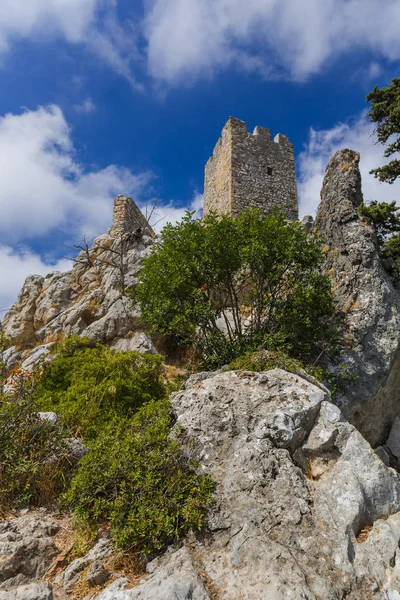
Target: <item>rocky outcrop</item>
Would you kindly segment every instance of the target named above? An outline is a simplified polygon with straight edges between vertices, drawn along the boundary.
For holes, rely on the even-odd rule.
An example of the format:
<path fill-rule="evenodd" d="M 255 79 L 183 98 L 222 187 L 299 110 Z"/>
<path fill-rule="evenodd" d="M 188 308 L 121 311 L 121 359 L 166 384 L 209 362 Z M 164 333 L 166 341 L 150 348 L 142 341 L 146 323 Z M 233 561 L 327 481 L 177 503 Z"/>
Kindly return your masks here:
<path fill-rule="evenodd" d="M 264 373 L 239 371 L 196 374 L 171 398 L 178 429 L 184 428 L 184 443 L 190 456 L 200 457 L 200 471 L 213 475 L 216 485 L 215 499 L 209 511 L 206 530 L 197 536 L 190 534 L 181 543 L 147 565 L 147 573 L 140 582 L 129 580 L 112 566 L 110 540 L 103 538 L 86 554 L 60 569 L 57 556 L 61 552 L 53 537 L 61 526 L 44 513 L 31 513 L 3 523 L 0 529 L 0 589 L 13 594 L 10 598 L 42 600 L 42 596 L 17 596 L 26 590 L 53 594 L 55 600 L 69 598 L 73 600 L 86 588 L 85 598 L 95 600 L 264 600 L 398 600 L 400 593 L 400 484 L 397 472 L 388 466 L 330 400 L 329 391 L 312 378 L 275 369 Z M 395 432 L 390 444 L 396 445 Z"/>
<path fill-rule="evenodd" d="M 332 404 L 326 389 L 314 381 L 277 369 L 265 373 L 231 372 L 208 374 L 191 378 L 172 399 L 178 427 L 183 426 L 188 440 L 188 450 L 201 456 L 201 470 L 212 474 L 216 483 L 216 497 L 208 517 L 208 531 L 197 538 L 189 536 L 180 549 L 171 550 L 148 566 L 149 573 L 137 587 L 128 590 L 123 578 L 110 585 L 98 596 L 97 600 L 267 600 L 396 600 L 400 593 L 400 484 L 397 472 L 387 467 L 357 430 L 343 418 L 338 407 Z"/>
<path fill-rule="evenodd" d="M 88 337 L 113 346 L 117 349 L 134 349 L 147 352 L 155 352 L 154 346 L 146 333 L 137 331 L 137 313 L 132 307 L 132 302 L 123 292 L 135 285 L 142 260 L 148 255 L 155 240 L 154 233 L 132 199 L 120 196 L 115 199 L 113 224 L 108 233 L 96 238 L 90 248 L 84 240 L 78 247 L 82 248 L 74 260 L 72 270 L 66 273 L 54 272 L 44 277 L 36 275 L 27 278 L 16 302 L 7 313 L 2 322 L 2 328 L 5 334 L 19 343 L 7 351 L 6 362 L 9 368 L 25 358 L 20 349 L 41 341 L 45 343 L 56 341 L 74 334 Z"/>
<path fill-rule="evenodd" d="M 59 522 L 43 510 L 38 512 L 28 513 L 19 517 L 0 522 L 0 599 L 21 600 L 53 600 L 52 588 L 49 584 L 41 581 L 59 552 L 54 539 L 61 527 Z"/>
<path fill-rule="evenodd" d="M 325 244 L 326 260 L 325 267 L 332 280 L 337 312 L 343 316 L 346 348 L 340 358 L 340 362 L 347 363 L 353 379 L 347 382 L 345 394 L 338 395 L 337 402 L 344 413 L 374 446 L 384 442 L 394 419 L 400 412 L 400 358 L 398 354 L 400 323 L 400 296 L 383 266 L 378 251 L 374 227 L 368 220 L 359 216 L 357 208 L 363 200 L 359 167 L 359 154 L 350 150 L 343 150 L 336 153 L 327 167 L 314 229 L 322 234 Z"/>

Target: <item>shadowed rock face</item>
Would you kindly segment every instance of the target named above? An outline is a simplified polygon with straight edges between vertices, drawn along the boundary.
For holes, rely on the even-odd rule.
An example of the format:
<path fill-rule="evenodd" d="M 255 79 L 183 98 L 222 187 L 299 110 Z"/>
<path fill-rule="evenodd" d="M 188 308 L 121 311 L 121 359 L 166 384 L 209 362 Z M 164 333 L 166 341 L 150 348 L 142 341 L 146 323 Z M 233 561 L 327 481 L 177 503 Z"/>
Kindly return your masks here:
<path fill-rule="evenodd" d="M 378 253 L 375 230 L 368 220 L 360 217 L 357 208 L 363 200 L 359 167 L 359 153 L 349 150 L 341 150 L 334 155 L 327 167 L 314 229 L 323 235 L 325 242 L 326 259 L 325 268 L 331 278 L 336 299 L 336 310 L 342 313 L 344 319 L 346 348 L 341 357 L 341 361 L 349 363 L 351 372 L 357 379 L 349 384 L 345 394 L 338 398 L 338 403 L 345 415 L 374 446 L 386 440 L 392 422 L 400 410 L 400 357 L 396 359 L 399 342 L 400 320 L 400 298 L 384 268 Z"/>

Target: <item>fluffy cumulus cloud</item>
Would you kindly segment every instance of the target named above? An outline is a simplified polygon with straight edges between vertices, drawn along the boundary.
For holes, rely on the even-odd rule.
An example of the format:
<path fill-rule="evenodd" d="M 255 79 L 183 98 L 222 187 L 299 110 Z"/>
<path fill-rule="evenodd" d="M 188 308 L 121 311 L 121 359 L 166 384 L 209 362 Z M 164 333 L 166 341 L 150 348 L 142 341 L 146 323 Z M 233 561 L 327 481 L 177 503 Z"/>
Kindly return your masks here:
<path fill-rule="evenodd" d="M 71 43 L 84 45 L 137 88 L 141 88 L 134 75 L 146 64 L 150 75 L 157 80 L 171 85 L 186 84 L 230 65 L 255 72 L 268 78 L 285 77 L 300 81 L 321 70 L 327 62 L 348 51 L 371 50 L 376 57 L 373 69 L 379 68 L 377 61 L 381 57 L 391 60 L 400 58 L 400 4 L 398 0 L 386 0 L 383 11 L 381 0 L 269 0 L 141 0 L 133 7 L 137 17 L 122 18 L 122 3 L 115 0 L 0 0 L 0 53 L 8 51 L 17 39 L 28 38 L 39 40 L 60 36 Z"/>
<path fill-rule="evenodd" d="M 186 211 L 194 212 L 196 217 L 200 217 L 202 213 L 204 195 L 196 191 L 191 201 L 186 206 L 178 207 L 172 202 L 165 204 L 150 206 L 141 206 L 142 213 L 149 217 L 149 220 L 154 229 L 159 232 L 165 224 L 170 223 L 174 224 L 180 221 L 184 216 Z"/>
<path fill-rule="evenodd" d="M 364 200 L 367 202 L 372 200 L 385 201 L 397 200 L 400 206 L 400 180 L 392 185 L 381 183 L 368 172 L 374 168 L 383 164 L 389 160 L 383 158 L 384 146 L 377 144 L 372 125 L 364 113 L 350 123 L 340 123 L 328 130 L 317 130 L 311 129 L 309 139 L 303 151 L 298 158 L 298 173 L 299 179 L 298 186 L 300 209 L 300 215 L 314 215 L 318 206 L 325 168 L 331 156 L 339 149 L 348 148 L 361 152 L 360 168 L 362 177 Z"/>
<path fill-rule="evenodd" d="M 144 28 L 148 43 L 148 58 L 150 71 L 154 77 L 173 83 L 187 81 L 231 64 L 251 70 L 256 70 L 268 77 L 280 77 L 285 76 L 299 80 L 319 71 L 327 61 L 353 49 L 369 49 L 389 59 L 398 59 L 400 55 L 400 39 L 398 32 L 400 21 L 400 3 L 396 0 L 388 0 L 383 11 L 380 0 L 310 0 L 303 2 L 297 0 L 183 0 L 150 0 L 147 4 L 148 8 Z"/>
<path fill-rule="evenodd" d="M 0 4 L 0 49 L 7 50 L 12 42 L 18 38 L 37 37 L 46 35 L 58 34 L 63 36 L 72 43 L 81 42 L 84 38 L 88 29 L 95 17 L 95 12 L 100 0 L 2 0 Z"/>
<path fill-rule="evenodd" d="M 152 209 L 152 202 L 145 203 L 144 199 L 151 196 L 152 174 L 144 172 L 134 173 L 129 169 L 116 165 L 110 165 L 103 169 L 87 170 L 80 163 L 75 152 L 70 129 L 60 108 L 56 104 L 17 114 L 7 114 L 0 119 L 0 308 L 8 306 L 11 298 L 15 299 L 25 277 L 32 273 L 45 273 L 55 268 L 51 261 L 32 251 L 29 247 L 51 246 L 52 251 L 59 254 L 64 250 L 63 243 L 75 243 L 83 235 L 92 238 L 107 231 L 111 223 L 113 199 L 119 192 L 139 199 L 139 206 L 149 214 Z M 178 208 L 172 203 L 157 205 L 150 219 L 158 231 L 168 221 L 175 222 L 183 216 L 185 208 Z M 190 210 L 200 210 L 203 197 L 197 193 L 189 204 Z M 59 261 L 56 268 L 63 269 L 68 268 L 68 261 Z"/>
<path fill-rule="evenodd" d="M 80 231 L 90 236 L 106 229 L 111 219 L 112 197 L 121 192 L 138 195 L 149 182 L 150 175 L 146 173 L 135 174 L 122 167 L 111 165 L 103 169 L 88 171 L 83 169 L 76 157 L 68 125 L 60 108 L 54 105 L 18 114 L 8 114 L 0 118 L 0 210 L 2 217 L 0 224 L 1 240 L 15 243 L 45 235 L 56 229 Z"/>

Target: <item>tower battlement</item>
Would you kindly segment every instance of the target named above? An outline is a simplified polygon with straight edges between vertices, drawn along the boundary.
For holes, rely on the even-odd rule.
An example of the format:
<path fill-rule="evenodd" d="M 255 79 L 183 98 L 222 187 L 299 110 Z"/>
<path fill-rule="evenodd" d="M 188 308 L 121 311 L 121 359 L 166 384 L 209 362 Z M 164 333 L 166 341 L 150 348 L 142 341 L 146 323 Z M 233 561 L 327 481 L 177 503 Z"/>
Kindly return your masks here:
<path fill-rule="evenodd" d="M 293 146 L 285 135 L 278 134 L 272 139 L 270 130 L 257 126 L 253 133 L 249 133 L 245 122 L 230 116 L 225 126 L 205 169 L 204 204 L 204 216 L 213 211 L 222 214 L 228 213 L 235 216 L 249 207 L 258 207 L 263 214 L 267 214 L 277 207 L 282 209 L 289 219 L 298 219 L 298 208 Z"/>

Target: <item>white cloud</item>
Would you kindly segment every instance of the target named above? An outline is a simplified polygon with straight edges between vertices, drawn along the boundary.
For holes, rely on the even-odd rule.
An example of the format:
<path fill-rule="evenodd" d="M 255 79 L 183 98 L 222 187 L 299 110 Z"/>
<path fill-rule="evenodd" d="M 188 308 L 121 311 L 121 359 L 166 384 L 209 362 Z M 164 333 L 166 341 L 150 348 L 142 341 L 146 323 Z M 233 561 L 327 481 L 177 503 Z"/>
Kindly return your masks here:
<path fill-rule="evenodd" d="M 152 205 L 144 206 L 139 207 L 145 215 L 150 217 L 149 220 L 154 229 L 159 232 L 168 222 L 174 224 L 180 221 L 183 217 L 186 211 L 195 212 L 195 217 L 201 217 L 203 205 L 203 194 L 196 192 L 195 193 L 191 201 L 187 206 L 176 207 L 172 201 L 166 205 L 156 205 L 153 210 Z"/>
<path fill-rule="evenodd" d="M 328 60 L 337 57 L 344 52 L 359 49 L 366 49 L 389 59 L 400 59 L 400 2 L 396 0 L 387 0 L 384 11 L 380 0 L 309 0 L 301 2 L 297 0 L 185 0 L 149 0 L 144 29 L 148 42 L 148 57 L 150 73 L 156 78 L 171 83 L 186 82 L 198 77 L 210 74 L 213 70 L 233 64 L 246 69 L 259 71 L 266 76 L 284 76 L 300 80 L 320 70 Z"/>
<path fill-rule="evenodd" d="M 73 108 L 77 113 L 82 114 L 89 114 L 95 111 L 96 110 L 96 106 L 93 102 L 91 98 L 87 98 L 79 104 L 75 104 L 74 103 Z"/>
<path fill-rule="evenodd" d="M 327 63 L 347 52 L 365 50 L 373 52 L 374 62 L 362 66 L 373 80 L 379 73 L 379 59 L 400 60 L 400 0 L 386 0 L 383 11 L 381 0 L 246 0 L 137 0 L 136 8 L 144 8 L 142 19 L 118 18 L 118 0 L 0 0 L 0 53 L 9 50 L 18 39 L 27 38 L 38 40 L 59 36 L 74 44 L 82 44 L 123 77 L 136 89 L 143 89 L 134 74 L 147 63 L 148 72 L 155 80 L 173 85 L 186 84 L 231 65 L 244 70 L 255 72 L 266 78 L 288 78 L 300 81 L 322 70 Z M 142 44 L 144 38 L 146 45 L 144 54 L 139 48 L 138 40 Z"/>
<path fill-rule="evenodd" d="M 88 29 L 95 17 L 95 12 L 100 0 L 1 0 L 0 7 L 0 48 L 6 50 L 12 41 L 19 38 L 59 35 L 64 36 L 68 41 L 73 43 L 82 42 Z"/>
<path fill-rule="evenodd" d="M 53 252 L 58 252 L 63 243 L 74 243 L 83 235 L 92 238 L 107 231 L 112 221 L 113 198 L 120 193 L 134 197 L 145 213 L 143 197 L 148 197 L 151 191 L 152 173 L 135 173 L 121 166 L 111 165 L 103 169 L 87 171 L 79 162 L 75 153 L 70 129 L 59 106 L 52 105 L 16 115 L 8 114 L 0 118 L 0 309 L 14 300 L 26 276 L 33 273 L 45 273 L 55 268 L 49 261 L 26 246 L 48 246 L 50 238 Z M 158 232 L 167 221 L 176 222 L 184 215 L 184 207 L 177 208 L 173 203 L 158 205 L 151 219 Z M 190 210 L 199 210 L 202 205 L 202 196 L 196 193 L 189 206 Z M 60 261 L 57 268 L 68 268 L 68 263 Z"/>
<path fill-rule="evenodd" d="M 392 185 L 381 183 L 369 173 L 370 170 L 389 161 L 383 157 L 384 146 L 376 143 L 376 138 L 373 132 L 373 127 L 364 113 L 352 122 L 348 123 L 340 123 L 327 130 L 318 130 L 311 129 L 309 140 L 304 150 L 298 157 L 298 186 L 300 209 L 300 216 L 309 214 L 314 216 L 319 202 L 322 183 L 325 169 L 331 156 L 339 149 L 348 148 L 360 152 L 361 157 L 360 162 L 364 198 L 366 202 L 371 200 L 386 201 L 397 200 L 400 205 L 400 180 Z"/>
<path fill-rule="evenodd" d="M 70 262 L 64 259 L 51 263 L 47 263 L 38 255 L 26 248 L 21 248 L 15 250 L 8 246 L 0 245 L 0 321 L 4 315 L 3 311 L 9 307 L 15 300 L 20 290 L 27 275 L 34 274 L 45 275 L 51 271 L 56 270 L 64 271 L 70 268 Z"/>
<path fill-rule="evenodd" d="M 370 67 L 362 65 L 366 73 L 369 68 L 372 79 L 378 75 L 378 62 L 381 57 L 391 60 L 400 60 L 400 0 L 386 0 L 383 11 L 381 0 L 249 0 L 136 0 L 136 8 L 143 9 L 143 18 L 121 20 L 118 15 L 118 0 L 0 0 L 0 53 L 9 50 L 18 39 L 28 38 L 38 40 L 59 36 L 73 44 L 82 44 L 123 77 L 136 89 L 143 89 L 134 75 L 146 64 L 150 75 L 158 81 L 173 85 L 186 84 L 231 65 L 244 70 L 256 72 L 267 78 L 283 77 L 300 81 L 322 70 L 327 63 L 345 53 L 360 50 L 371 51 L 375 57 Z M 144 54 L 139 48 L 144 39 L 146 46 Z"/>
<path fill-rule="evenodd" d="M 105 231 L 110 224 L 112 208 L 112 198 L 120 192 L 136 196 L 148 185 L 150 178 L 148 173 L 135 174 L 123 167 L 112 165 L 100 170 L 85 171 L 75 155 L 69 127 L 59 107 L 53 105 L 16 115 L 8 114 L 0 118 L 0 233 L 3 243 L 20 242 L 50 233 L 57 228 L 85 233 L 89 236 Z"/>

